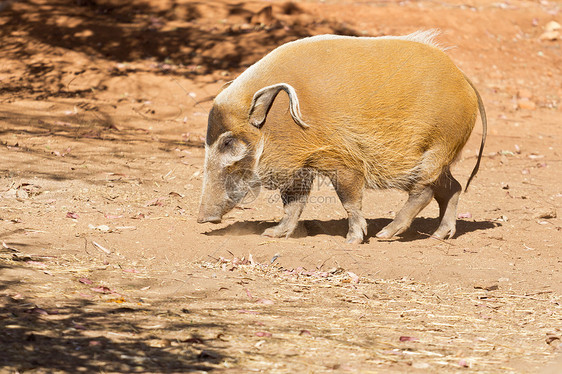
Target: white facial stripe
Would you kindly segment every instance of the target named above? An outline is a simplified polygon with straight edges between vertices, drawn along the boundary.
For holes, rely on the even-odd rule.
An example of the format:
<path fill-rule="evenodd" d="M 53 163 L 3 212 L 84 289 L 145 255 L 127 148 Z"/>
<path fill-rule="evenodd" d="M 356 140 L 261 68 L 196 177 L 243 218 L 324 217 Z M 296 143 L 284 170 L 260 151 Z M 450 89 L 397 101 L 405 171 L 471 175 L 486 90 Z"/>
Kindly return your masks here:
<path fill-rule="evenodd" d="M 219 137 L 211 146 L 205 145 L 206 149 L 206 162 L 213 162 L 213 163 L 219 158 L 219 154 L 218 147 L 221 143 L 225 137 L 233 135 L 232 134 L 232 132 L 228 131 L 219 136 Z"/>
<path fill-rule="evenodd" d="M 239 141 L 232 150 L 232 152 L 225 153 L 221 153 L 219 150 L 220 143 L 221 145 L 224 139 L 233 135 L 232 131 L 227 131 L 219 136 L 217 140 L 210 147 L 206 148 L 206 159 L 209 164 L 213 164 L 217 165 L 222 168 L 229 166 L 240 160 L 246 156 L 248 152 L 248 147 Z"/>
<path fill-rule="evenodd" d="M 258 142 L 255 153 L 254 157 L 255 157 L 254 165 L 253 169 L 255 174 L 256 173 L 257 173 L 259 165 L 259 162 L 263 153 L 265 141 L 263 135 Z"/>

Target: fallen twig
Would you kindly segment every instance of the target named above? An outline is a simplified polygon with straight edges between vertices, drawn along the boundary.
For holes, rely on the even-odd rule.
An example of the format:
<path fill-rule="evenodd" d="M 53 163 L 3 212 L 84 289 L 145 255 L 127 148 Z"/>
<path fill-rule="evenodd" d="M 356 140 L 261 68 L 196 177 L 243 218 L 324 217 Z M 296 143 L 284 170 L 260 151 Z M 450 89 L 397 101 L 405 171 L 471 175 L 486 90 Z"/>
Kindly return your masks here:
<path fill-rule="evenodd" d="M 104 252 L 104 253 L 108 254 L 108 255 L 112 253 L 110 250 L 105 248 L 99 244 L 94 241 L 92 241 L 93 245 L 97 248 Z"/>

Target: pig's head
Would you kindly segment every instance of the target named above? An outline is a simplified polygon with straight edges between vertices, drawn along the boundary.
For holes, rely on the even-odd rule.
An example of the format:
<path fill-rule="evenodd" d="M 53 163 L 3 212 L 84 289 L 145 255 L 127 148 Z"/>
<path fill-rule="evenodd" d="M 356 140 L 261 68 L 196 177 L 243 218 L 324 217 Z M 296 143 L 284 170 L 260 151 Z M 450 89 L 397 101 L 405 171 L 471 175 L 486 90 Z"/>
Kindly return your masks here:
<path fill-rule="evenodd" d="M 265 121 L 274 99 L 281 90 L 286 91 L 290 99 L 290 111 L 296 123 L 304 127 L 308 127 L 301 118 L 298 103 L 294 89 L 288 85 L 283 83 L 259 89 L 254 95 L 250 105 L 245 109 L 233 110 L 234 105 L 225 105 L 220 103 L 229 102 L 223 97 L 228 95 L 219 95 L 209 115 L 205 149 L 204 179 L 198 219 L 199 223 L 209 222 L 216 223 L 221 222 L 222 216 L 230 211 L 248 195 L 257 196 L 261 182 L 258 170 L 259 163 L 264 147 L 264 137 L 260 130 Z"/>
<path fill-rule="evenodd" d="M 256 172 L 257 161 L 263 147 L 263 143 L 258 141 L 257 145 L 255 135 L 251 130 L 249 125 L 247 129 L 239 126 L 229 126 L 227 122 L 229 119 L 223 118 L 219 109 L 215 106 L 210 112 L 205 149 L 205 155 L 204 178 L 198 219 L 199 223 L 209 222 L 216 223 L 221 222 L 222 216 L 227 213 L 244 200 L 249 193 L 253 196 L 259 192 L 260 181 Z"/>

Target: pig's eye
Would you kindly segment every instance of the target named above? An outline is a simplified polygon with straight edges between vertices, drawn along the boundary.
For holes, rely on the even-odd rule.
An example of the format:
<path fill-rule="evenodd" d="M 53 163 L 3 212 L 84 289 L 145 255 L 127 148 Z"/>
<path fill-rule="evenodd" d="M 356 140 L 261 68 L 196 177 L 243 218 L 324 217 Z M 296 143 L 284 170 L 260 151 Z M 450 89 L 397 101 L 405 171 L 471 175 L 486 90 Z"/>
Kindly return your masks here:
<path fill-rule="evenodd" d="M 233 138 L 226 138 L 224 141 L 223 145 L 224 147 L 228 147 L 232 145 L 233 141 Z"/>
<path fill-rule="evenodd" d="M 219 148 L 221 152 L 231 152 L 235 144 L 235 138 L 231 137 L 225 137 L 221 142 L 219 146 Z"/>

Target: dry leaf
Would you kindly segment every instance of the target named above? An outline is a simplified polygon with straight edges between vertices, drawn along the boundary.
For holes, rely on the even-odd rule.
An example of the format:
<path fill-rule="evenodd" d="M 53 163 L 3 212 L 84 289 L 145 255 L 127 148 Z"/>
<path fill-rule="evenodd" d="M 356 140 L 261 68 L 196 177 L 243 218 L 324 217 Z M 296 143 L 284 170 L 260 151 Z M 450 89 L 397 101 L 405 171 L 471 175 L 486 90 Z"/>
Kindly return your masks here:
<path fill-rule="evenodd" d="M 359 282 L 359 276 L 358 276 L 352 272 L 348 271 L 347 273 L 350 277 L 350 282 L 354 284 L 360 283 Z"/>
<path fill-rule="evenodd" d="M 420 340 L 418 338 L 407 336 L 400 336 L 399 339 L 400 342 L 416 341 Z"/>
<path fill-rule="evenodd" d="M 106 302 L 123 303 L 126 301 L 122 296 L 118 298 L 115 298 L 106 300 Z"/>
<path fill-rule="evenodd" d="M 80 278 L 78 281 L 81 283 L 88 285 L 94 284 L 93 283 L 93 282 L 87 278 Z"/>
<path fill-rule="evenodd" d="M 163 206 L 163 202 L 168 198 L 166 197 L 157 197 L 159 198 L 152 199 L 145 203 L 145 207 L 156 206 Z"/>
<path fill-rule="evenodd" d="M 109 288 L 105 286 L 99 286 L 97 287 L 89 288 L 94 292 L 107 294 L 108 293 L 112 293 L 113 291 Z"/>
<path fill-rule="evenodd" d="M 258 331 L 260 332 L 256 332 L 255 335 L 259 337 L 271 337 L 272 335 L 271 333 L 262 331 Z"/>

